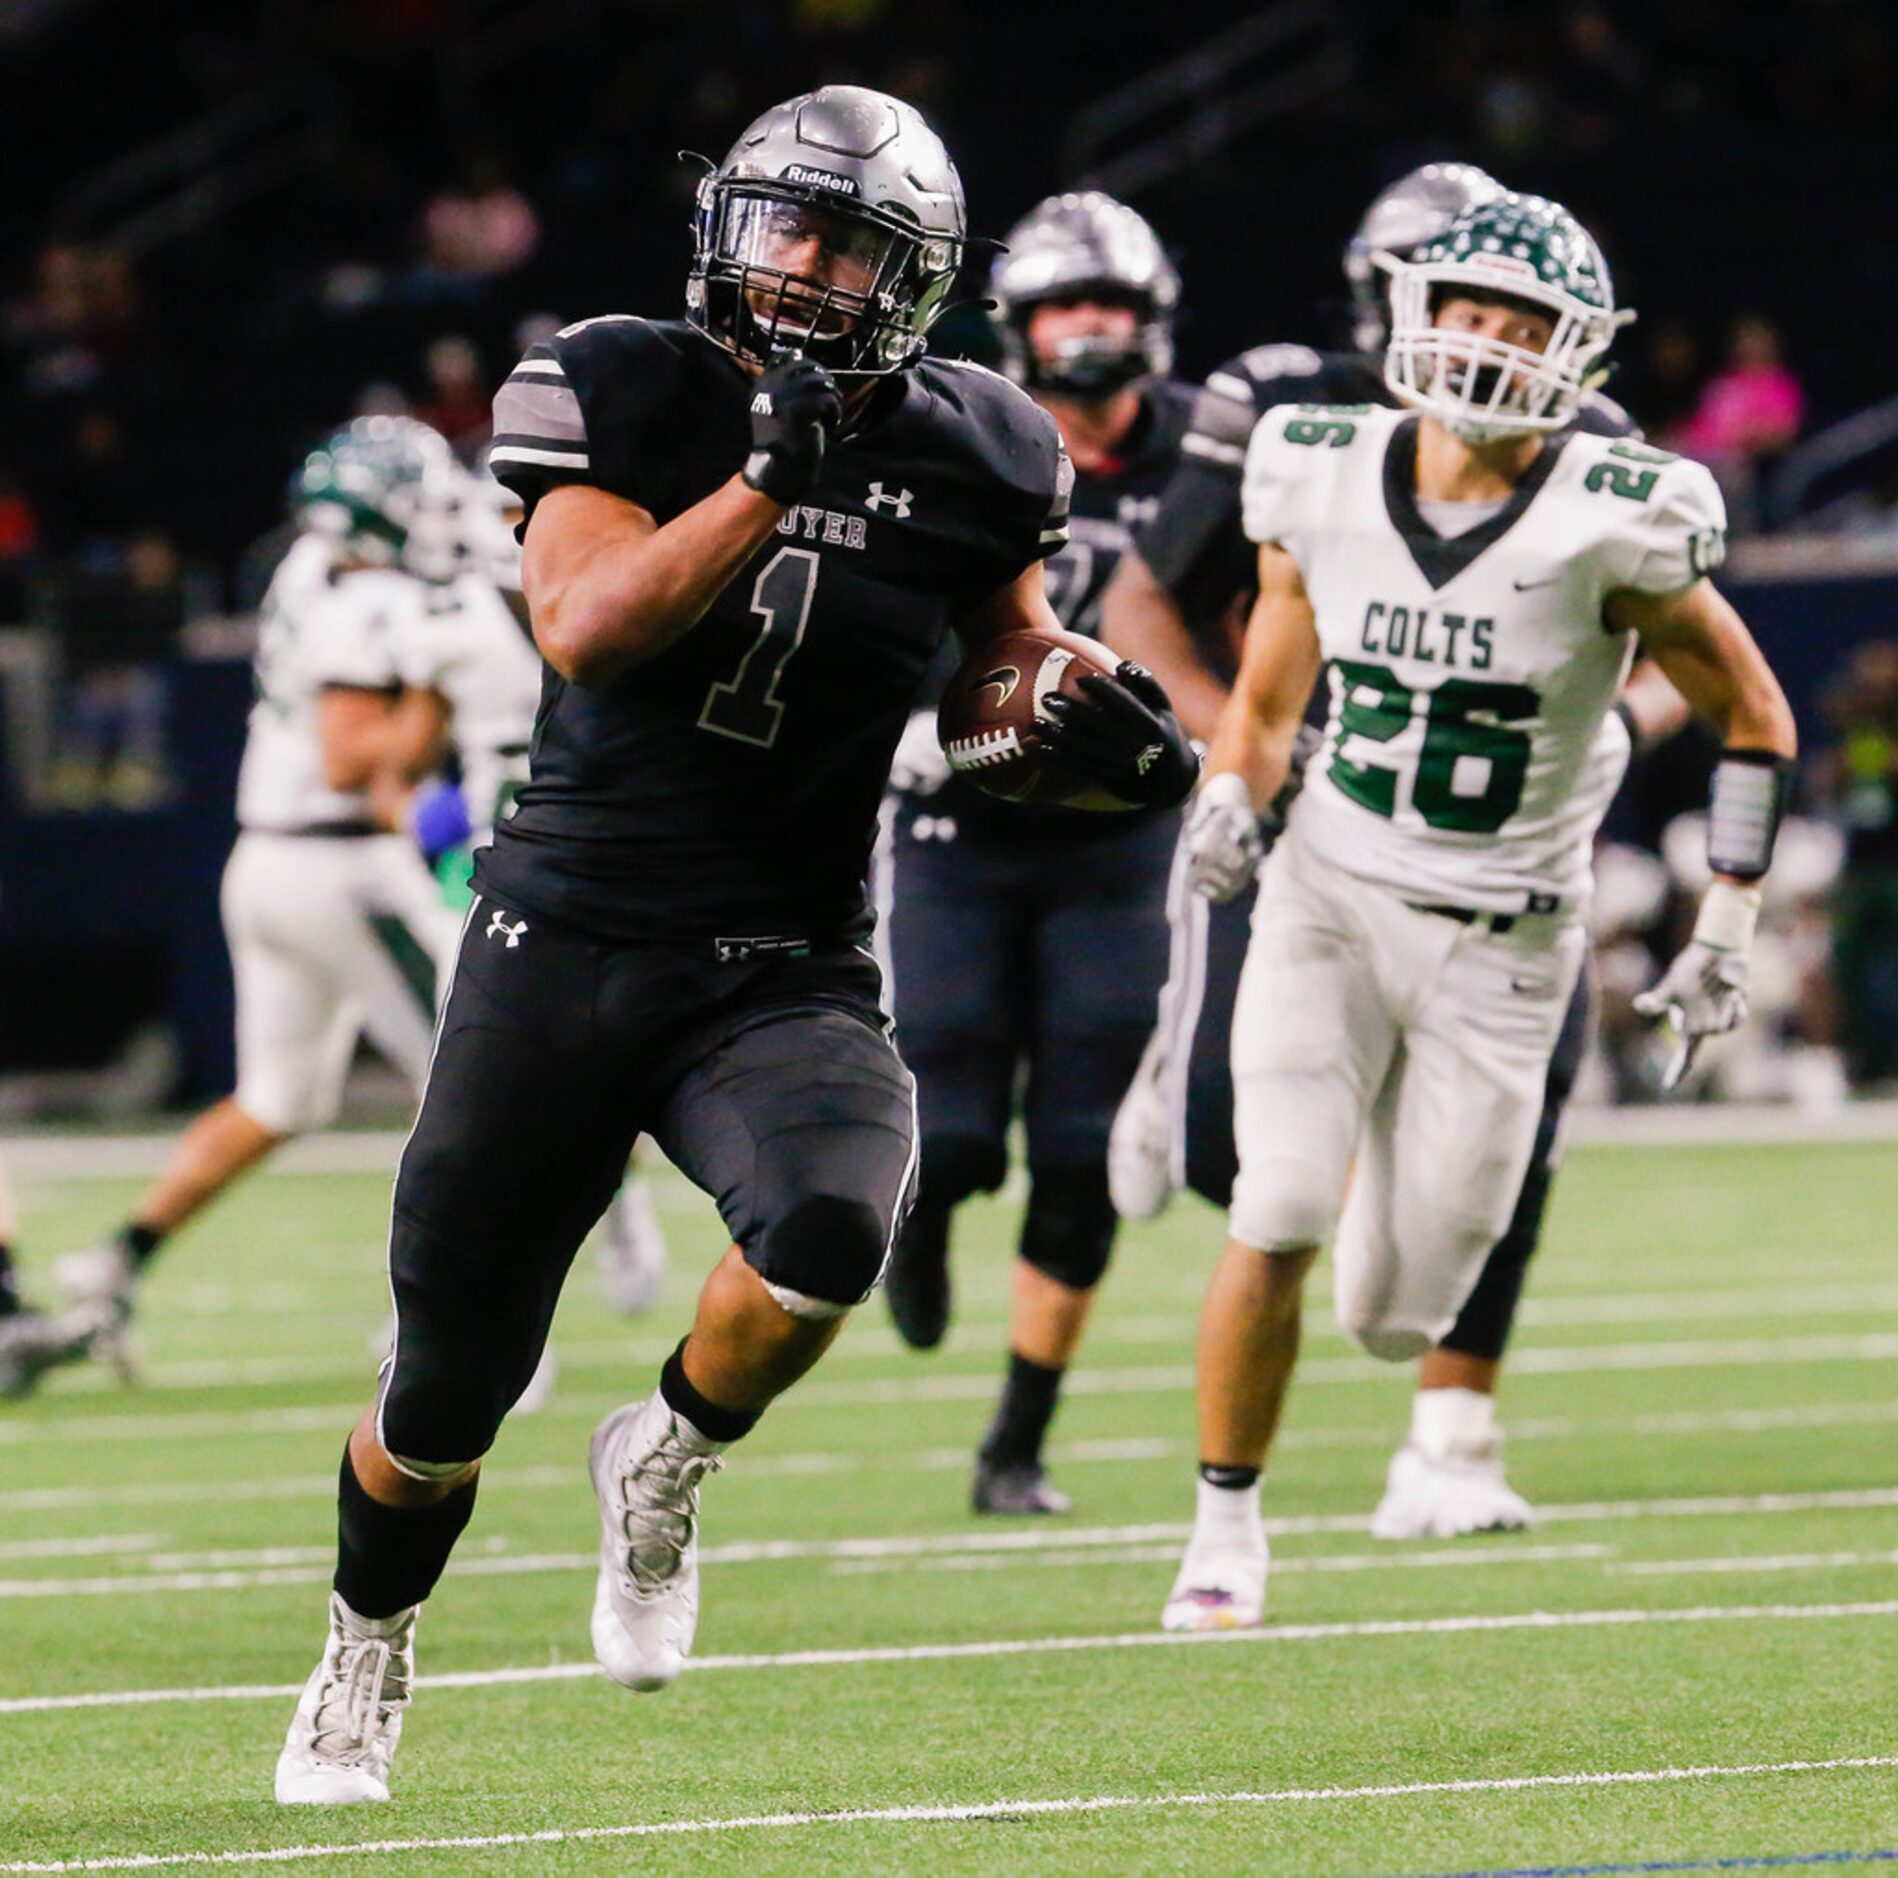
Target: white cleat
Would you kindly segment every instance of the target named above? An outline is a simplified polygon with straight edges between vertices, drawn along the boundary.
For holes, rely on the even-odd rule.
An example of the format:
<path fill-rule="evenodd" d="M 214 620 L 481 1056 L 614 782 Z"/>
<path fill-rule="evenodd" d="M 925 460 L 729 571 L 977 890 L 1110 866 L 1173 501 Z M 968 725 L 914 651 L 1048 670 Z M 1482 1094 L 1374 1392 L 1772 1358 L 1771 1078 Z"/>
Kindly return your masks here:
<path fill-rule="evenodd" d="M 1256 1628 L 1263 1624 L 1270 1551 L 1261 1528 L 1254 1545 L 1236 1545 L 1222 1538 L 1220 1545 L 1191 1543 L 1162 1612 L 1161 1629 L 1172 1633 L 1207 1632 Z"/>
<path fill-rule="evenodd" d="M 96 1312 L 82 1309 L 56 1315 L 26 1308 L 0 1319 L 0 1399 L 21 1399 L 30 1394 L 44 1373 L 59 1366 L 80 1361 L 90 1356 L 103 1328 Z"/>
<path fill-rule="evenodd" d="M 1491 1396 L 1464 1388 L 1427 1388 L 1414 1395 L 1410 1436 L 1391 1461 L 1384 1496 L 1372 1518 L 1371 1533 L 1378 1539 L 1451 1538 L 1491 1531 L 1528 1529 L 1537 1522 L 1533 1508 L 1506 1482 L 1501 1457 L 1503 1438 Z"/>
<path fill-rule="evenodd" d="M 616 1409 L 596 1429 L 589 1447 L 589 1467 L 602 1517 L 601 1561 L 591 1619 L 591 1636 L 597 1659 L 612 1680 L 637 1692 L 664 1689 L 677 1677 L 692 1647 L 698 1614 L 698 1498 L 703 1477 L 722 1466 L 722 1444 L 710 1441 L 655 1394 L 645 1402 Z"/>
<path fill-rule="evenodd" d="M 275 1773 L 275 1799 L 285 1805 L 340 1805 L 389 1800 L 389 1774 L 413 1687 L 415 1608 L 381 1621 L 359 1617 L 333 1591 L 329 1600 L 330 1634 L 324 1657 L 312 1673 L 299 1700 Z"/>
<path fill-rule="evenodd" d="M 1108 1180 L 1111 1203 L 1122 1218 L 1139 1221 L 1156 1217 L 1166 1209 L 1176 1189 L 1172 1169 L 1172 1123 L 1166 1096 L 1161 1032 L 1154 1033 L 1112 1122 L 1108 1152 Z"/>
<path fill-rule="evenodd" d="M 668 1268 L 668 1249 L 647 1180 L 629 1174 L 598 1224 L 598 1265 L 602 1288 L 610 1306 L 621 1315 L 639 1315 L 651 1309 L 661 1297 Z"/>
<path fill-rule="evenodd" d="M 108 1243 L 60 1255 L 52 1266 L 54 1282 L 72 1304 L 110 1304 L 126 1316 L 130 1314 L 139 1274 L 129 1254 L 117 1243 Z"/>
<path fill-rule="evenodd" d="M 1405 1443 L 1391 1459 L 1384 1495 L 1372 1518 L 1371 1535 L 1382 1540 L 1430 1538 L 1447 1539 L 1494 1531 L 1526 1530 L 1537 1524 L 1534 1509 L 1505 1479 L 1497 1440 L 1488 1451 L 1428 1454 L 1413 1441 Z"/>
<path fill-rule="evenodd" d="M 60 1255 L 51 1268 L 54 1282 L 74 1308 L 75 1317 L 85 1314 L 93 1325 L 86 1353 L 112 1367 L 127 1386 L 139 1381 L 139 1364 L 130 1329 L 139 1273 L 129 1254 L 115 1242 Z"/>

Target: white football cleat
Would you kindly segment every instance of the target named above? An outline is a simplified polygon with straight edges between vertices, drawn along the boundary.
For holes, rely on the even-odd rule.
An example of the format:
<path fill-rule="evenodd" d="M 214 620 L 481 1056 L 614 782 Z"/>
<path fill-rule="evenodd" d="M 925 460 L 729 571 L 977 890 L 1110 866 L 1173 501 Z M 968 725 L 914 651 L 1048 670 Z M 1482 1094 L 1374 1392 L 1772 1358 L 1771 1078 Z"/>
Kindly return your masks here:
<path fill-rule="evenodd" d="M 1206 1632 L 1259 1627 L 1263 1623 L 1270 1552 L 1259 1504 L 1258 1483 L 1243 1489 L 1218 1488 L 1201 1479 L 1194 1530 L 1162 1615 L 1162 1629 L 1169 1632 Z"/>
<path fill-rule="evenodd" d="M 1176 1190 L 1172 1167 L 1172 1126 L 1165 1085 L 1165 1061 L 1162 1034 L 1156 1030 L 1112 1122 L 1108 1152 L 1108 1180 L 1111 1203 L 1122 1219 L 1149 1220 L 1164 1211 Z"/>
<path fill-rule="evenodd" d="M 1391 1460 L 1384 1495 L 1372 1518 L 1371 1533 L 1377 1539 L 1454 1538 L 1483 1532 L 1530 1529 L 1537 1522 L 1533 1508 L 1506 1480 L 1501 1457 L 1502 1435 L 1489 1397 L 1464 1389 L 1421 1390 L 1414 1400 L 1411 1435 Z"/>
<path fill-rule="evenodd" d="M 414 1631 L 418 1607 L 380 1621 L 357 1616 L 334 1591 L 329 1600 L 330 1634 L 324 1657 L 312 1673 L 299 1700 L 275 1773 L 274 1794 L 279 1804 L 339 1805 L 389 1800 L 388 1777 L 414 1683 Z"/>
<path fill-rule="evenodd" d="M 138 1360 L 130 1329 L 140 1270 L 121 1244 L 110 1242 L 58 1256 L 52 1266 L 53 1281 L 78 1313 L 90 1313 L 94 1326 L 86 1353 L 114 1368 L 127 1386 L 138 1382 Z"/>
<path fill-rule="evenodd" d="M 53 1263 L 53 1280 L 72 1304 L 108 1304 L 129 1317 L 138 1280 L 138 1270 L 129 1254 L 117 1243 L 108 1243 L 60 1255 Z"/>
<path fill-rule="evenodd" d="M 661 1297 L 668 1266 L 668 1247 L 658 1220 L 650 1185 L 644 1178 L 629 1174 L 598 1224 L 598 1265 L 602 1288 L 610 1307 L 622 1315 L 639 1315 L 651 1309 Z"/>
<path fill-rule="evenodd" d="M 41 1376 L 55 1367 L 83 1360 L 91 1354 L 103 1328 L 97 1311 L 82 1309 L 56 1315 L 25 1308 L 0 1319 L 0 1399 L 23 1398 L 31 1393 Z"/>
<path fill-rule="evenodd" d="M 596 1429 L 589 1447 L 589 1468 L 600 1507 L 602 1529 L 601 1560 L 590 1626 L 596 1658 L 612 1680 L 638 1692 L 663 1689 L 676 1679 L 693 1644 L 698 1612 L 698 1500 L 702 1478 L 721 1467 L 723 1444 L 712 1442 L 670 1408 L 657 1390 L 650 1399 L 615 1410 Z"/>

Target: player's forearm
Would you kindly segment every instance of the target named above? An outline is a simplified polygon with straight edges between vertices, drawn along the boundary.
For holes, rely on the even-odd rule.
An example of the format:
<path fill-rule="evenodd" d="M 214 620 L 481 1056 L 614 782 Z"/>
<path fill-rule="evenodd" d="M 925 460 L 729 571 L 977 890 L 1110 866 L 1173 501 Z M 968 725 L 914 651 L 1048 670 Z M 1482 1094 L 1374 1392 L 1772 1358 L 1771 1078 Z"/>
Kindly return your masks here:
<path fill-rule="evenodd" d="M 1183 727 L 1193 737 L 1205 743 L 1213 737 L 1228 692 L 1200 656 L 1176 603 L 1138 554 L 1130 551 L 1123 556 L 1102 600 L 1102 640 L 1114 653 L 1147 667 L 1166 690 Z"/>
<path fill-rule="evenodd" d="M 1288 779 L 1299 717 L 1260 713 L 1243 695 L 1234 694 L 1219 717 L 1202 772 L 1206 778 L 1223 772 L 1235 773 L 1245 781 L 1255 808 L 1262 811 L 1273 802 Z"/>
<path fill-rule="evenodd" d="M 530 539 L 527 584 L 536 642 L 550 665 L 569 681 L 584 687 L 605 685 L 662 653 L 686 634 L 775 528 L 785 509 L 735 477 L 662 527 L 644 533 L 628 521 L 622 531 L 598 532 L 583 553 L 564 557 L 569 564 L 550 569 L 537 564 Z"/>

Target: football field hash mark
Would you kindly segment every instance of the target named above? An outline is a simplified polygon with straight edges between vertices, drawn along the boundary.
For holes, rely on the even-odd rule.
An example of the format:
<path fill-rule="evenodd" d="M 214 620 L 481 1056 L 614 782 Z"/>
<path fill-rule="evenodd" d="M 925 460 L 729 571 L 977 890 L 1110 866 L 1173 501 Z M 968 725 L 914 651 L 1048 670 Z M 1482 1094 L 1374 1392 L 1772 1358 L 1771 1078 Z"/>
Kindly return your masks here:
<path fill-rule="evenodd" d="M 221 1852 L 208 1851 L 0 1863 L 0 1873 L 60 1873 L 289 1862 L 348 1855 L 362 1856 L 435 1850 L 471 1850 L 855 1824 L 929 1824 L 1141 1810 L 1311 1804 L 1569 1788 L 1603 1788 L 1898 1767 L 1898 1756 L 1862 1756 L 1731 1765 L 1567 1773 L 1395 1784 L 1140 1796 L 1116 1794 L 1062 1798 L 767 1814 L 496 1834 L 329 1843 Z M 1567 1874 L 1719 1869 L 1718 1864 L 1552 1867 L 1543 1872 L 1460 1874 L 1455 1878 L 1566 1878 Z M 1830 1853 L 1805 1862 L 1837 1860 Z"/>

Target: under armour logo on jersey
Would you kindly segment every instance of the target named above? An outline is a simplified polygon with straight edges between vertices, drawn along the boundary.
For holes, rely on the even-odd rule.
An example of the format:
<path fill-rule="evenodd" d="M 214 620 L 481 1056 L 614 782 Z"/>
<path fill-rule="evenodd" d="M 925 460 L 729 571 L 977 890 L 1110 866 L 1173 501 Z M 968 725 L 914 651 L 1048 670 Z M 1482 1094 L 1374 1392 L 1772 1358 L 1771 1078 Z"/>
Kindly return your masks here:
<path fill-rule="evenodd" d="M 492 914 L 485 937 L 505 936 L 506 949 L 516 949 L 528 928 L 528 922 L 520 920 L 510 924 L 503 912 L 498 910 Z"/>
<path fill-rule="evenodd" d="M 761 390 L 755 393 L 750 403 L 750 412 L 755 415 L 770 415 L 773 410 L 771 395 L 767 392 Z"/>
<path fill-rule="evenodd" d="M 913 492 L 905 488 L 894 494 L 887 493 L 881 479 L 869 483 L 869 492 L 865 499 L 866 506 L 876 512 L 886 507 L 892 511 L 897 519 L 907 519 L 911 513 Z"/>

